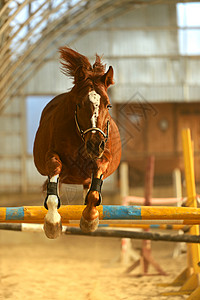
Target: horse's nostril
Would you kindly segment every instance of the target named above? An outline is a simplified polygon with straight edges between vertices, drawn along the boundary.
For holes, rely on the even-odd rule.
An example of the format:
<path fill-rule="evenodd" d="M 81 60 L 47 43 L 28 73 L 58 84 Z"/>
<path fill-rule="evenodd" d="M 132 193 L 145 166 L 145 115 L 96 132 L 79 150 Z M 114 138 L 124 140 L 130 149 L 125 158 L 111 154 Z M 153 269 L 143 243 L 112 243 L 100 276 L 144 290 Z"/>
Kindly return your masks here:
<path fill-rule="evenodd" d="M 102 140 L 99 146 L 100 149 L 103 150 L 104 150 L 105 146 L 105 142 L 103 141 Z"/>

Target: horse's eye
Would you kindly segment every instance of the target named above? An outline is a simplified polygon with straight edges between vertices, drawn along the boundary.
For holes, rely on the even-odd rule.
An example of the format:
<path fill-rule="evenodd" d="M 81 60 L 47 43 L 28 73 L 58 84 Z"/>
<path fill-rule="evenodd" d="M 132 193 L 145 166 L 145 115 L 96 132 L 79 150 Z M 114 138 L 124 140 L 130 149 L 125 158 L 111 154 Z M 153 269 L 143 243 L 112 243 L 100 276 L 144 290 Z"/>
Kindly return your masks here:
<path fill-rule="evenodd" d="M 112 108 L 112 105 L 110 104 L 108 105 L 107 106 L 108 109 Z"/>

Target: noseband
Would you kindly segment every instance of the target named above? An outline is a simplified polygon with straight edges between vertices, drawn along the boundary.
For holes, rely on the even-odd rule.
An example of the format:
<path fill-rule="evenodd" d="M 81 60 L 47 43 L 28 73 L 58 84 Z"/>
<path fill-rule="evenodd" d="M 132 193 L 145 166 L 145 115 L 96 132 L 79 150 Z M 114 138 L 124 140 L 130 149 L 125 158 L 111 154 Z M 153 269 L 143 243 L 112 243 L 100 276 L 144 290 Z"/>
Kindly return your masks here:
<path fill-rule="evenodd" d="M 110 123 L 108 119 L 107 124 L 107 134 L 104 133 L 100 128 L 96 127 L 92 127 L 88 129 L 85 130 L 85 131 L 81 129 L 81 128 L 78 121 L 77 112 L 77 108 L 75 111 L 75 122 L 78 130 L 80 134 L 83 141 L 85 142 L 85 135 L 90 132 L 92 131 L 96 131 L 101 133 L 105 139 L 105 141 L 106 143 L 109 136 L 109 127 Z"/>

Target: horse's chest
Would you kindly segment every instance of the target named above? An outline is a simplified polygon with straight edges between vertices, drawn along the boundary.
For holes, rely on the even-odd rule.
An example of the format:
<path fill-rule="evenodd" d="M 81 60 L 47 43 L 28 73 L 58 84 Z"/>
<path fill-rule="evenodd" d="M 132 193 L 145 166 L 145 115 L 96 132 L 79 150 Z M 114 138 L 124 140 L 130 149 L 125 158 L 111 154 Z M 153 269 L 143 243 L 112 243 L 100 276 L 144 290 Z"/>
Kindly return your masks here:
<path fill-rule="evenodd" d="M 86 173 L 88 176 L 88 172 L 90 173 L 91 168 L 92 170 L 92 162 L 87 155 L 83 146 L 81 146 L 77 149 L 71 149 L 71 151 L 65 151 L 62 153 L 60 153 L 60 158 L 62 162 L 63 166 L 63 170 L 65 170 L 65 173 L 76 175 L 80 175 L 85 177 Z"/>

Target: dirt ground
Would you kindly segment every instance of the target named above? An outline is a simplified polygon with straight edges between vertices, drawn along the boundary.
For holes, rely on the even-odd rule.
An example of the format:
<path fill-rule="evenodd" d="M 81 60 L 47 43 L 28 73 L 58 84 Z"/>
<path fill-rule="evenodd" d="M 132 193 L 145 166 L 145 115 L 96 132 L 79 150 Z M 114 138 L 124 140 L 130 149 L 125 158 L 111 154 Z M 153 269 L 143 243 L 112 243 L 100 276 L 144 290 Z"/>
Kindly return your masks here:
<path fill-rule="evenodd" d="M 168 276 L 158 276 L 153 268 L 150 268 L 150 274 L 155 274 L 152 276 L 138 277 L 134 276 L 140 273 L 140 268 L 126 275 L 124 273 L 126 267 L 119 262 L 121 242 L 120 239 L 110 238 L 63 236 L 56 240 L 49 240 L 41 233 L 28 233 L 22 232 L 0 231 L 0 272 L 1 280 L 0 299 L 24 300 L 40 300 L 44 299 L 53 300 L 118 300 L 133 299 L 138 300 L 163 299 L 170 299 L 171 297 L 160 296 L 158 293 L 171 290 L 177 290 L 177 288 L 169 288 L 157 287 L 156 284 L 162 282 L 168 282 L 174 279 L 186 266 L 186 255 L 184 254 L 176 259 L 172 259 L 172 254 L 175 244 L 154 242 L 152 245 L 152 251 L 154 257 L 168 274 Z M 172 298 L 177 300 L 188 298 L 185 296 L 175 297 Z M 141 242 L 135 241 L 134 243 L 137 248 L 141 246 Z"/>

